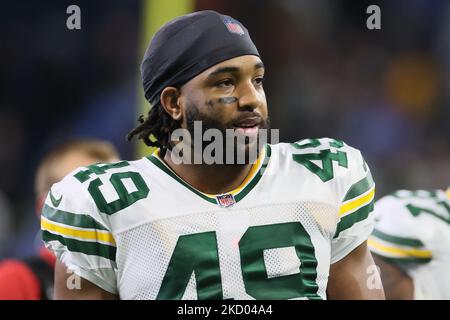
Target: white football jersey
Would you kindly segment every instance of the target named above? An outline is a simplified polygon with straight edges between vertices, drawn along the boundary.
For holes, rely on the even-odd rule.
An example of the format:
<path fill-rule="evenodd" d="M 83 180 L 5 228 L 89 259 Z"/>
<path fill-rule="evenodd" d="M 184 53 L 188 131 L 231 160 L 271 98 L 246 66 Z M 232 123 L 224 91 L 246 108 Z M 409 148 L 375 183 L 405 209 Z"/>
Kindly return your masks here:
<path fill-rule="evenodd" d="M 377 201 L 375 207 L 375 228 L 368 242 L 370 248 L 372 252 L 401 267 L 413 279 L 415 299 L 450 299 L 450 193 L 440 190 L 427 191 L 423 190 L 415 191 L 400 190 Z"/>
<path fill-rule="evenodd" d="M 213 195 L 200 192 L 177 176 L 156 153 L 136 161 L 92 165 L 78 169 L 53 186 L 47 198 L 41 221 L 44 241 L 60 260 L 77 274 L 123 299 L 325 299 L 330 266 L 344 257 L 367 239 L 373 228 L 373 215 L 374 184 L 370 172 L 359 151 L 338 140 L 323 138 L 302 140 L 292 144 L 267 145 L 247 177 L 239 187 L 227 194 Z"/>

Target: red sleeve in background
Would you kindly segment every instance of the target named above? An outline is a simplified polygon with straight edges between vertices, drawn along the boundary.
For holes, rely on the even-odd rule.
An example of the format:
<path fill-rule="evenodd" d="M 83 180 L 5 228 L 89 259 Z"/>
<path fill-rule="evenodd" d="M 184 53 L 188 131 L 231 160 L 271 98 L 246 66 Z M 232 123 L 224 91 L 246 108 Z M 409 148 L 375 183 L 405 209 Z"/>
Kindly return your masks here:
<path fill-rule="evenodd" d="M 56 262 L 56 258 L 54 254 L 49 250 L 44 247 L 42 247 L 39 251 L 39 255 L 50 267 L 54 269 L 55 267 Z"/>
<path fill-rule="evenodd" d="M 6 260 L 0 263 L 0 300 L 39 300 L 41 293 L 39 281 L 27 265 L 18 260 Z"/>

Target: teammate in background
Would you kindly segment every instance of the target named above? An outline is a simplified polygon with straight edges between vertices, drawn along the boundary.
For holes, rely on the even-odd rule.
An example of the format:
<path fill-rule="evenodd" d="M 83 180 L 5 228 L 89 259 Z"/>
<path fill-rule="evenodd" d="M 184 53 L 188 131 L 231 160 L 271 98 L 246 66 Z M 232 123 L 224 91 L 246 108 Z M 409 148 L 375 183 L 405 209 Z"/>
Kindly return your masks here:
<path fill-rule="evenodd" d="M 368 242 L 376 263 L 380 267 L 383 285 L 388 299 L 450 299 L 450 187 L 447 191 L 439 190 L 427 191 L 423 190 L 415 191 L 400 190 L 377 201 L 375 208 L 376 223 L 375 228 Z"/>
<path fill-rule="evenodd" d="M 42 229 L 46 245 L 56 253 L 55 298 L 62 299 L 378 299 L 384 298 L 383 290 L 366 286 L 374 262 L 365 242 L 373 229 L 372 217 L 374 185 L 370 172 L 359 151 L 338 140 L 326 138 L 301 140 L 295 143 L 265 144 L 251 139 L 269 127 L 267 106 L 263 86 L 264 66 L 246 28 L 236 20 L 213 11 L 203 11 L 177 17 L 159 30 L 148 47 L 141 67 L 145 96 L 153 106 L 147 118 L 130 134 L 130 138 L 136 135 L 147 144 L 160 148 L 157 152 L 140 160 L 80 168 L 52 187 L 43 210 Z M 209 133 L 223 138 L 227 130 L 247 138 L 232 147 L 228 145 L 217 161 L 209 164 L 203 156 L 208 149 L 201 137 Z M 179 127 L 191 135 L 179 163 L 176 149 L 187 141 L 175 142 L 170 135 Z M 235 152 L 243 150 L 246 155 L 259 154 L 255 161 L 222 164 L 223 157 L 234 160 Z M 68 275 L 65 268 L 69 268 L 82 278 L 80 290 L 66 287 Z M 200 155 L 201 164 L 191 164 Z M 198 137 L 197 120 L 202 126 Z M 215 157 L 224 150 L 217 147 Z"/>
<path fill-rule="evenodd" d="M 116 161 L 119 159 L 117 151 L 110 143 L 102 141 L 90 139 L 76 140 L 65 143 L 53 149 L 43 158 L 38 167 L 35 179 L 36 211 L 40 217 L 43 204 L 51 185 L 59 181 L 66 175 L 77 167 L 91 164 L 99 162 L 105 162 Z M 36 256 L 18 260 L 6 260 L 0 263 L 0 300 L 47 300 L 52 299 L 54 275 L 55 256 L 43 246 Z"/>

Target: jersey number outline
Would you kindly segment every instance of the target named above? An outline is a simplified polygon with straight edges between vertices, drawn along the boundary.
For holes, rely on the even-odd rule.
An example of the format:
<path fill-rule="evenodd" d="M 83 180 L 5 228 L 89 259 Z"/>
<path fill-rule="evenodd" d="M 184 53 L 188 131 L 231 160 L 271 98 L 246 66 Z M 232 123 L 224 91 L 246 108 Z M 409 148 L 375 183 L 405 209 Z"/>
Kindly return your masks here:
<path fill-rule="evenodd" d="M 332 152 L 331 149 L 326 149 L 318 151 L 319 153 L 293 154 L 293 160 L 298 163 L 302 165 L 315 174 L 324 182 L 326 182 L 334 178 L 334 172 L 333 165 L 332 161 L 336 161 L 340 167 L 348 168 L 348 162 L 346 153 L 337 149 L 336 152 Z M 304 144 L 295 143 L 291 144 L 298 149 L 303 149 L 313 147 L 317 147 L 321 145 L 320 139 L 309 139 L 311 142 Z M 329 142 L 330 147 L 339 148 L 343 147 L 344 145 L 343 141 L 333 139 Z M 322 160 L 322 168 L 312 162 L 314 160 Z"/>
<path fill-rule="evenodd" d="M 147 197 L 149 193 L 149 189 L 141 175 L 137 172 L 130 171 L 126 172 L 120 172 L 112 174 L 109 180 L 111 184 L 120 198 L 111 202 L 107 202 L 100 189 L 103 183 L 98 177 L 94 179 L 89 183 L 88 190 L 96 205 L 100 212 L 110 215 L 124 209 L 138 201 Z M 90 179 L 92 174 L 100 175 L 101 174 L 105 174 L 108 169 L 112 169 L 125 167 L 130 165 L 126 160 L 111 164 L 105 164 L 101 165 L 97 164 L 87 166 L 88 169 L 80 171 L 73 176 L 82 183 Z M 128 192 L 123 182 L 123 179 L 130 179 L 133 183 L 136 189 L 134 192 Z"/>
<path fill-rule="evenodd" d="M 444 207 L 448 213 L 448 217 L 446 218 L 440 215 L 433 210 L 426 208 L 416 206 L 410 203 L 405 205 L 412 216 L 416 217 L 422 213 L 422 212 L 427 213 L 450 225 L 450 208 L 449 204 L 445 201 L 438 201 L 439 199 L 436 191 L 427 191 L 423 190 L 415 191 L 405 191 L 400 192 L 394 192 L 392 195 L 397 198 L 404 199 L 418 197 L 416 198 L 429 199 L 433 199 L 436 205 Z"/>
<path fill-rule="evenodd" d="M 298 222 L 284 223 L 249 227 L 239 241 L 239 250 L 241 261 L 241 269 L 245 290 L 249 295 L 256 299 L 288 299 L 306 297 L 310 299 L 322 299 L 317 293 L 318 287 L 316 282 L 317 274 L 317 260 L 315 256 L 315 250 L 310 237 L 302 225 Z M 216 231 L 205 232 L 179 236 L 156 299 L 169 300 L 182 298 L 193 272 L 195 274 L 197 295 L 198 299 L 212 299 L 216 300 L 223 299 L 223 292 L 218 251 Z M 276 277 L 268 279 L 266 266 L 264 260 L 264 250 L 284 247 L 294 247 L 300 262 L 299 272 L 294 274 Z"/>
<path fill-rule="evenodd" d="M 441 216 L 434 211 L 430 209 L 420 207 L 412 205 L 413 204 L 407 204 L 406 207 L 413 216 L 415 217 L 424 212 L 429 214 L 448 224 L 450 224 L 450 206 L 444 201 L 439 201 L 441 202 L 436 202 L 436 204 L 444 207 L 449 215 L 447 218 Z"/>

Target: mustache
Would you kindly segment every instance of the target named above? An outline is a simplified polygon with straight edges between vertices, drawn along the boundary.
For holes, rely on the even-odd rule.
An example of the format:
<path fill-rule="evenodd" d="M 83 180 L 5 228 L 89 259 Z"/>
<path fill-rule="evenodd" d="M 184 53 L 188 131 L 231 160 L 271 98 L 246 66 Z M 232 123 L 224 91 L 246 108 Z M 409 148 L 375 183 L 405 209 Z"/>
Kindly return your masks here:
<path fill-rule="evenodd" d="M 254 110 L 242 111 L 237 114 L 236 117 L 226 122 L 222 122 L 218 119 L 213 118 L 206 114 L 200 112 L 198 108 L 194 105 L 189 105 L 187 109 L 186 116 L 187 127 L 191 134 L 194 132 L 194 121 L 202 121 L 202 130 L 206 131 L 208 129 L 217 129 L 225 133 L 225 130 L 234 128 L 236 123 L 242 122 L 248 119 L 258 119 L 260 129 L 270 129 L 270 117 L 263 118 L 260 113 Z"/>
<path fill-rule="evenodd" d="M 269 119 L 265 119 L 257 112 L 247 112 L 243 114 L 226 123 L 226 128 L 230 128 L 234 127 L 236 123 L 242 123 L 250 119 L 254 122 L 258 123 L 261 128 L 266 128 L 268 120 Z"/>

